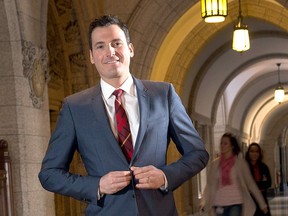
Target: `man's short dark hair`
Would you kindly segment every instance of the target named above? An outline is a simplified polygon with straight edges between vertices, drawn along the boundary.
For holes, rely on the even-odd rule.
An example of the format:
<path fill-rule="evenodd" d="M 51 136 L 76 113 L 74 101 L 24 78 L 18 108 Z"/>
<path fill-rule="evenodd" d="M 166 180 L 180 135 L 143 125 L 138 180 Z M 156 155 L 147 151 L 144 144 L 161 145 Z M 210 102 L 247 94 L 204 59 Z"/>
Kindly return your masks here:
<path fill-rule="evenodd" d="M 130 37 L 129 30 L 126 24 L 120 20 L 117 16 L 109 15 L 105 15 L 95 19 L 90 23 L 89 28 L 89 46 L 92 51 L 92 33 L 95 28 L 100 27 L 104 27 L 109 26 L 114 24 L 118 26 L 124 33 L 128 44 L 130 43 Z"/>

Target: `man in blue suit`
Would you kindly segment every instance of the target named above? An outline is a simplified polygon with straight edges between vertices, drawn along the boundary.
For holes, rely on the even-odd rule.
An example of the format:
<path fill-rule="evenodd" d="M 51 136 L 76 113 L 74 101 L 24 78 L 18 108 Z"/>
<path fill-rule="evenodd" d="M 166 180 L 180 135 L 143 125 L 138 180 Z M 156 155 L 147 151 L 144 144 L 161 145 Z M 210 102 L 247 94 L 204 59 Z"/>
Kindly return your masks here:
<path fill-rule="evenodd" d="M 129 69 L 130 61 L 134 54 L 134 49 L 131 42 L 127 26 L 114 16 L 103 16 L 91 22 L 89 29 L 90 59 L 95 66 L 101 78 L 100 84 L 96 86 L 70 96 L 64 99 L 62 108 L 58 118 L 56 127 L 51 137 L 39 176 L 42 186 L 49 191 L 72 197 L 87 202 L 86 215 L 91 216 L 100 215 L 111 216 L 115 215 L 136 216 L 172 216 L 177 215 L 173 194 L 174 190 L 187 180 L 201 171 L 207 164 L 209 157 L 202 140 L 193 125 L 172 85 L 168 83 L 160 82 L 142 81 L 132 76 Z M 127 160 L 121 149 L 117 140 L 118 136 L 114 105 L 115 99 L 113 93 L 115 89 L 122 89 L 124 93 L 120 99 L 128 117 L 131 133 L 133 148 L 132 158 Z M 69 167 L 75 151 L 79 151 L 88 175 L 84 176 L 69 172 Z M 176 161 L 170 164 L 166 164 L 167 150 L 171 139 L 182 156 Z"/>

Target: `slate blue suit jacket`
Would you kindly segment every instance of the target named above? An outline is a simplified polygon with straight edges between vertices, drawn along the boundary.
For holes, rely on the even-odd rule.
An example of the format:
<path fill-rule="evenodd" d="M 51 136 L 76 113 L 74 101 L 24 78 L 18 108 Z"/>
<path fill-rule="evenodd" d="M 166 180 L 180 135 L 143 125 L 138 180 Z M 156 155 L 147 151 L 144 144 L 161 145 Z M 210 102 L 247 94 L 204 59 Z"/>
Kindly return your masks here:
<path fill-rule="evenodd" d="M 100 85 L 70 96 L 65 99 L 54 131 L 51 137 L 47 151 L 43 161 L 39 177 L 42 186 L 49 191 L 73 197 L 88 203 L 86 211 L 87 216 L 102 215 L 109 216 L 118 215 L 133 216 L 142 215 L 173 216 L 177 214 L 172 191 L 196 174 L 206 166 L 209 157 L 202 141 L 193 125 L 172 85 L 167 83 L 159 82 L 143 81 L 133 78 L 136 86 L 140 113 L 140 125 L 133 155 L 130 164 L 126 160 L 111 129 L 102 97 Z M 130 165 L 138 167 L 152 165 L 164 171 L 168 181 L 168 191 L 154 190 L 141 190 L 134 188 L 134 182 L 116 194 L 106 195 L 97 201 L 97 194 L 100 178 L 111 171 L 129 170 Z M 88 175 L 84 176 L 69 172 L 69 166 L 75 151 L 79 151 Z M 166 164 L 167 149 L 171 139 L 183 157 L 171 164 Z"/>

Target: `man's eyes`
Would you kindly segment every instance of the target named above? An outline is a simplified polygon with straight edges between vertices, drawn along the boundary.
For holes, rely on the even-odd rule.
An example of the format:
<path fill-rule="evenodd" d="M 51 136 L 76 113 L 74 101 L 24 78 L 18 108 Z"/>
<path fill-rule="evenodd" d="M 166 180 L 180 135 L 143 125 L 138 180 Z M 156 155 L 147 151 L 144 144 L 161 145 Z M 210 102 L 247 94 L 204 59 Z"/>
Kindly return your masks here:
<path fill-rule="evenodd" d="M 96 49 L 103 49 L 104 47 L 104 45 L 98 45 L 97 44 Z"/>
<path fill-rule="evenodd" d="M 115 41 L 117 42 L 112 42 L 110 46 L 114 48 L 118 48 L 122 46 L 123 44 L 123 42 L 119 41 Z M 97 49 L 104 49 L 105 47 L 105 45 L 103 44 L 99 44 L 94 47 Z"/>
<path fill-rule="evenodd" d="M 116 48 L 122 46 L 123 43 L 119 41 L 115 42 L 113 42 L 112 45 L 112 47 Z"/>

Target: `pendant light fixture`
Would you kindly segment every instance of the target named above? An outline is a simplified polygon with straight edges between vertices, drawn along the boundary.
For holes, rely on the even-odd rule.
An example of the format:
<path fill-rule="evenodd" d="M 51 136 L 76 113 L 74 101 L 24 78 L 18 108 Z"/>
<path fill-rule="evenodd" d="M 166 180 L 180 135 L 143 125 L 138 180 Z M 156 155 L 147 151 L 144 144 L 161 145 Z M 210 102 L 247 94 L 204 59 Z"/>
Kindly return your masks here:
<path fill-rule="evenodd" d="M 277 63 L 278 71 L 278 85 L 275 89 L 274 96 L 274 100 L 279 103 L 283 102 L 285 97 L 285 93 L 284 89 L 281 84 L 280 79 L 280 67 L 281 63 Z"/>
<path fill-rule="evenodd" d="M 217 23 L 222 22 L 224 21 L 226 16 L 227 16 L 227 0 L 201 0 L 201 11 L 202 17 L 206 23 Z"/>
<path fill-rule="evenodd" d="M 233 36 L 232 49 L 238 52 L 242 52 L 246 51 L 250 49 L 250 43 L 248 27 L 247 25 L 243 24 L 243 20 L 241 8 L 241 4 L 240 0 L 239 1 L 239 13 L 237 23 L 234 27 Z"/>

